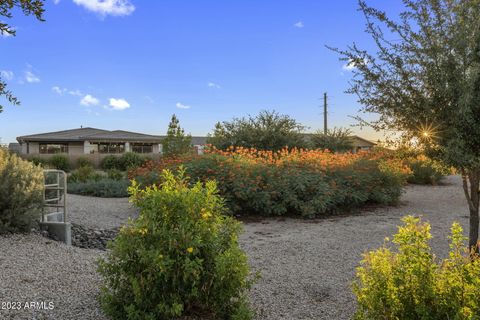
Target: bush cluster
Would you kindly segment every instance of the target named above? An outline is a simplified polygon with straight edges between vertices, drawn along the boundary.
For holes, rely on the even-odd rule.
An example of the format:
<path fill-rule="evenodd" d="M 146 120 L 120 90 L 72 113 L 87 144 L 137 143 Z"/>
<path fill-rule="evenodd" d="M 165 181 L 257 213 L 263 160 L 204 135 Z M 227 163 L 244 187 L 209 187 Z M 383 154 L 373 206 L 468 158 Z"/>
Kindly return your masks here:
<path fill-rule="evenodd" d="M 67 172 L 71 169 L 70 168 L 69 158 L 65 155 L 60 154 L 56 154 L 47 159 L 48 158 L 43 158 L 36 156 L 31 157 L 29 160 L 30 161 L 34 164 L 38 166 L 39 165 L 45 168 L 49 168 L 61 170 Z"/>
<path fill-rule="evenodd" d="M 41 168 L 27 161 L 23 160 L 15 154 L 11 154 L 4 148 L 0 148 L 0 233 L 13 232 L 28 232 L 35 222 L 40 216 L 43 204 L 43 173 Z"/>
<path fill-rule="evenodd" d="M 122 228 L 117 238 L 110 245 L 110 249 L 105 260 L 100 261 L 99 270 L 104 280 L 101 297 L 102 305 L 106 314 L 115 319 L 170 319 L 199 316 L 210 319 L 251 319 L 251 312 L 247 303 L 246 290 L 250 287 L 249 272 L 246 255 L 239 247 L 237 238 L 242 225 L 234 219 L 223 215 L 224 210 L 223 201 L 217 194 L 215 182 L 210 181 L 205 184 L 197 183 L 190 187 L 182 171 L 175 175 L 167 170 L 161 173 L 163 183 L 159 186 L 142 190 L 134 182 L 130 189 L 132 202 L 141 210 L 139 217 Z"/>
<path fill-rule="evenodd" d="M 432 252 L 428 242 L 431 237 L 429 224 L 423 222 L 418 218 L 410 216 L 403 219 L 404 224 L 394 237 L 392 242 L 396 246 L 396 250 L 389 247 L 387 242 L 382 248 L 365 254 L 360 266 L 357 270 L 356 279 L 353 289 L 357 299 L 358 305 L 355 319 L 359 320 L 402 319 L 429 319 L 433 320 L 454 319 L 480 319 L 480 257 L 476 254 L 470 252 L 464 244 L 465 240 L 461 226 L 457 223 L 453 223 L 449 257 L 442 261 L 437 262 Z"/>
<path fill-rule="evenodd" d="M 225 200 L 232 213 L 268 215 L 280 215 L 289 214 L 310 217 L 331 213 L 339 209 L 368 203 L 393 204 L 399 199 L 407 173 L 400 163 L 389 160 L 372 159 L 366 154 L 334 154 L 317 150 L 283 150 L 275 152 L 239 148 L 225 152 L 216 150 L 204 156 L 170 160 L 165 159 L 155 164 L 150 163 L 146 166 L 130 172 L 130 177 L 135 178 L 144 186 L 160 182 L 159 174 L 163 168 L 170 168 L 182 164 L 193 181 L 206 181 L 212 179 L 217 181 L 220 194 Z"/>
<path fill-rule="evenodd" d="M 120 156 L 110 155 L 107 156 L 102 160 L 100 165 L 102 169 L 107 170 L 116 169 L 114 170 L 126 171 L 132 168 L 140 167 L 140 166 L 144 165 L 148 158 L 139 154 L 131 152 L 127 152 Z"/>
<path fill-rule="evenodd" d="M 84 182 L 76 182 L 68 184 L 68 193 L 88 196 L 110 198 L 115 198 L 128 197 L 128 188 L 130 183 L 127 179 L 120 180 L 116 180 L 108 178 L 104 178 L 97 180 L 88 180 Z"/>

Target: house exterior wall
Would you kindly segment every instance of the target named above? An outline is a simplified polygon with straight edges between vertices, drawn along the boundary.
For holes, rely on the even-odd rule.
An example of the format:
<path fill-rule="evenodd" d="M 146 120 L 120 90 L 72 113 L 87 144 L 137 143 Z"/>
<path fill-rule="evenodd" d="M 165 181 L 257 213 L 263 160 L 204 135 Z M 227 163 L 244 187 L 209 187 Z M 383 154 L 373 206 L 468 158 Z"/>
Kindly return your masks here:
<path fill-rule="evenodd" d="M 39 154 L 39 143 L 37 142 L 28 142 L 27 151 L 28 154 Z"/>
<path fill-rule="evenodd" d="M 68 153 L 69 155 L 73 155 L 84 154 L 84 143 L 82 142 L 70 142 L 68 145 Z"/>

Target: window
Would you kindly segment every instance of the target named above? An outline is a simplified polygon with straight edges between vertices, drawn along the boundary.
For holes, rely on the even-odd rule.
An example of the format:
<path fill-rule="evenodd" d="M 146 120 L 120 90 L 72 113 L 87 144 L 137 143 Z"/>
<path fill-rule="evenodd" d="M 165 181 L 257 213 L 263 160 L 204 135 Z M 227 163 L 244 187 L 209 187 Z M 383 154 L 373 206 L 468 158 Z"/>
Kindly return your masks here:
<path fill-rule="evenodd" d="M 52 144 L 40 143 L 39 146 L 39 153 L 42 154 L 49 154 L 64 153 L 68 153 L 68 144 Z"/>
<path fill-rule="evenodd" d="M 153 153 L 153 144 L 137 143 L 133 143 L 132 142 L 131 147 L 132 152 L 137 153 Z"/>
<path fill-rule="evenodd" d="M 105 154 L 108 153 L 112 154 L 113 153 L 123 153 L 125 150 L 125 144 L 123 143 L 98 143 L 98 152 L 101 153 Z"/>

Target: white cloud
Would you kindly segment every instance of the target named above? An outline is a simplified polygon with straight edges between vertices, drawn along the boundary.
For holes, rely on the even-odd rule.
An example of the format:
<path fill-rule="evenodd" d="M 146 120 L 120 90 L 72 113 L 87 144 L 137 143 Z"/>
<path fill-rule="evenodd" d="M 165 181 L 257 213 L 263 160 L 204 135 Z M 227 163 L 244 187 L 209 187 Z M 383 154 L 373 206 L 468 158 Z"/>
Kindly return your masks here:
<path fill-rule="evenodd" d="M 182 104 L 183 103 L 177 102 L 176 105 L 177 108 L 182 109 L 189 109 L 190 107 L 190 106 Z"/>
<path fill-rule="evenodd" d="M 0 77 L 6 80 L 12 80 L 14 77 L 14 73 L 12 71 L 6 70 L 1 70 L 0 73 Z"/>
<path fill-rule="evenodd" d="M 110 98 L 109 101 L 109 106 L 114 110 L 124 110 L 131 107 L 130 106 L 130 105 L 125 99 L 121 98 L 120 99 Z"/>
<path fill-rule="evenodd" d="M 342 69 L 346 71 L 353 71 L 351 70 L 356 69 L 356 64 L 352 59 L 348 59 L 350 60 L 342 66 Z M 365 57 L 363 63 L 366 64 L 370 63 L 369 62 Z"/>
<path fill-rule="evenodd" d="M 60 0 L 53 0 L 54 4 L 56 5 L 60 3 Z"/>
<path fill-rule="evenodd" d="M 72 90 L 68 91 L 68 94 L 75 96 L 81 96 L 83 95 L 81 91 L 77 89 L 76 90 Z"/>
<path fill-rule="evenodd" d="M 6 32 L 2 30 L 1 32 L 0 30 L 0 39 L 1 37 L 6 38 L 14 36 L 10 33 Z M 15 31 L 16 29 L 16 27 L 9 27 L 9 30 Z M 1 20 L 0 22 L 2 22 Z"/>
<path fill-rule="evenodd" d="M 215 83 L 211 82 L 210 81 L 207 85 L 209 86 L 207 87 L 219 89 L 221 88 L 221 86 Z"/>
<path fill-rule="evenodd" d="M 94 106 L 98 105 L 100 101 L 96 98 L 93 96 L 89 94 L 87 94 L 80 100 L 80 104 L 86 106 Z"/>
<path fill-rule="evenodd" d="M 129 0 L 72 0 L 76 4 L 82 6 L 88 10 L 99 14 L 102 16 L 110 15 L 115 16 L 123 16 L 130 15 L 135 9 L 135 5 L 131 4 Z"/>
<path fill-rule="evenodd" d="M 40 82 L 40 78 L 37 76 L 31 71 L 27 70 L 26 72 L 25 70 L 25 80 L 29 83 L 35 83 Z"/>
<path fill-rule="evenodd" d="M 66 90 L 65 88 L 61 88 L 58 86 L 53 86 L 52 89 L 52 91 L 59 95 L 63 95 L 63 94 Z"/>
<path fill-rule="evenodd" d="M 302 28 L 304 27 L 304 23 L 301 21 L 299 21 L 297 22 L 293 25 L 295 28 Z"/>

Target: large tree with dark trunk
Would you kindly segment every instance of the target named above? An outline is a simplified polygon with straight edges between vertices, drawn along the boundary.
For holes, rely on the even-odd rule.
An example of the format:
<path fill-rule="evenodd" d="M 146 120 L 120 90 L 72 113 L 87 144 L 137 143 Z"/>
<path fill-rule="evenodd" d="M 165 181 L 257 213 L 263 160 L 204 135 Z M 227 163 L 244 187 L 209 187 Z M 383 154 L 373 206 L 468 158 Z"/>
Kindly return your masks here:
<path fill-rule="evenodd" d="M 361 111 L 379 114 L 378 120 L 369 124 L 379 130 L 396 130 L 402 133 L 404 139 L 417 141 L 428 155 L 456 168 L 462 175 L 464 191 L 469 207 L 470 219 L 469 243 L 472 248 L 477 245 L 479 225 L 480 142 L 480 0 L 402 0 L 405 8 L 398 17 L 392 17 L 381 11 L 369 6 L 362 0 L 358 4 L 366 20 L 366 32 L 371 35 L 376 50 L 372 51 L 364 50 L 354 43 L 345 50 L 332 48 L 341 55 L 341 59 L 353 67 L 353 75 L 348 92 L 356 95 L 362 106 Z"/>

